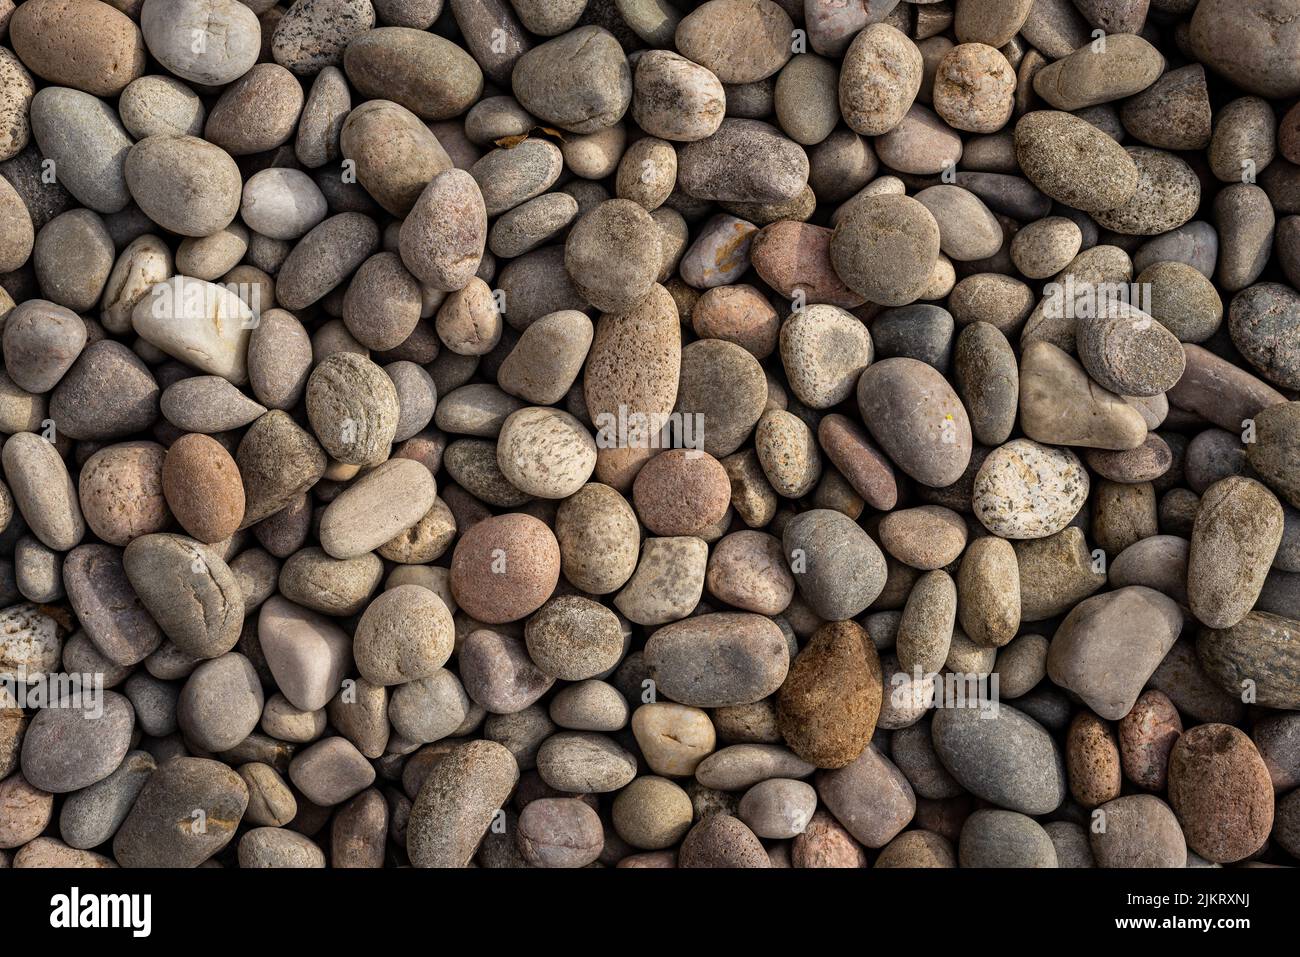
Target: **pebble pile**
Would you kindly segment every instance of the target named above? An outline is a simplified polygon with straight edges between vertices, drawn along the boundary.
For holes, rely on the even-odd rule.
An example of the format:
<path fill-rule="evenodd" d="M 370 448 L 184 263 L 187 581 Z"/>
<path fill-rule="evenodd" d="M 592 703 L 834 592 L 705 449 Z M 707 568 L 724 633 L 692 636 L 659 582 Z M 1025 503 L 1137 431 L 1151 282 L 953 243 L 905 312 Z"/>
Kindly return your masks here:
<path fill-rule="evenodd" d="M 1300 0 L 0 0 L 0 867 L 1185 867 L 1296 865 L 1300 838 Z"/>

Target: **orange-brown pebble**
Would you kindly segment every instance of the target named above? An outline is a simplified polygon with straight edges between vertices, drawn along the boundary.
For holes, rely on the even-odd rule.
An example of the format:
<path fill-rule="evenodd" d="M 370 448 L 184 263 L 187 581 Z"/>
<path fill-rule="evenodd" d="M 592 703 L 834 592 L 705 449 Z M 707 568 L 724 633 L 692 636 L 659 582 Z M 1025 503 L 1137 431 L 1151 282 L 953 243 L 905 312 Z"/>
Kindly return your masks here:
<path fill-rule="evenodd" d="M 234 460 L 221 444 L 209 436 L 190 432 L 172 443 L 163 462 L 162 475 L 163 492 L 170 509 L 186 532 L 199 541 L 206 543 L 216 543 L 229 538 L 240 526 L 245 512 L 245 496 L 240 472 Z"/>
<path fill-rule="evenodd" d="M 1066 764 L 1071 793 L 1079 803 L 1088 808 L 1095 807 L 1119 796 L 1122 781 L 1119 747 L 1110 726 L 1092 712 L 1084 710 L 1078 713 L 1070 724 L 1066 738 Z"/>
<path fill-rule="evenodd" d="M 877 651 L 864 630 L 851 620 L 823 624 L 795 659 L 778 694 L 778 723 L 785 741 L 797 755 L 820 768 L 841 768 L 853 762 L 870 742 L 876 726 L 882 699 L 882 673 Z"/>
<path fill-rule="evenodd" d="M 707 290 L 694 305 L 690 318 L 696 334 L 699 338 L 726 339 L 739 345 L 761 360 L 770 355 L 777 346 L 780 324 L 777 313 L 768 300 L 759 290 L 748 284 L 716 286 Z"/>

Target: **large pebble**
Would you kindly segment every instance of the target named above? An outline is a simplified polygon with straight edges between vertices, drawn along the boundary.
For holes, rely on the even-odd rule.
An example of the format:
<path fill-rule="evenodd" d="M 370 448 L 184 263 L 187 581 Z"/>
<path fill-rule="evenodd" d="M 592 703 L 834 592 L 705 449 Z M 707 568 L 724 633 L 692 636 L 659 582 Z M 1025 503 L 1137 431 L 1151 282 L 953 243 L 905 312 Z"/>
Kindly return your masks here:
<path fill-rule="evenodd" d="M 103 691 L 101 700 L 93 700 L 88 689 L 80 689 L 80 700 L 73 696 L 38 711 L 32 718 L 23 737 L 21 767 L 23 776 L 35 788 L 57 794 L 78 791 L 108 777 L 119 765 L 129 749 L 134 723 L 134 711 L 128 700 L 117 692 Z"/>
<path fill-rule="evenodd" d="M 1066 784 L 1062 758 L 1052 738 L 1040 724 L 1020 711 L 1001 703 L 995 713 L 978 707 L 945 707 L 936 711 L 932 726 L 935 749 L 946 768 L 972 794 L 1005 808 L 1027 814 L 1045 814 L 1055 810 L 1065 796 Z"/>
<path fill-rule="evenodd" d="M 1274 820 L 1274 797 L 1267 769 L 1253 742 L 1242 731 L 1225 724 L 1209 723 L 1187 730 L 1174 746 L 1169 763 L 1169 799 L 1183 829 L 1189 849 L 1215 863 L 1231 863 L 1251 855 L 1265 843 Z"/>
<path fill-rule="evenodd" d="M 789 665 L 789 651 L 781 631 L 769 618 L 749 613 L 714 613 L 667 625 L 655 632 L 646 646 L 646 663 L 660 693 L 677 702 L 697 707 L 713 707 L 752 703 L 775 691 L 785 678 Z"/>
<path fill-rule="evenodd" d="M 973 485 L 972 508 L 983 525 L 996 535 L 1011 539 L 1040 538 L 1057 533 L 1066 527 L 1087 501 L 1089 490 L 1089 475 L 1076 455 L 1067 449 L 1057 449 L 1025 439 L 1016 439 L 994 450 L 981 464 Z"/>
<path fill-rule="evenodd" d="M 1175 600 L 1144 586 L 1129 586 L 1081 601 L 1064 619 L 1053 638 L 1047 660 L 1048 674 L 1055 683 L 1078 694 L 1098 715 L 1109 720 L 1119 720 L 1131 710 L 1148 679 L 1177 640 L 1184 620 Z"/>

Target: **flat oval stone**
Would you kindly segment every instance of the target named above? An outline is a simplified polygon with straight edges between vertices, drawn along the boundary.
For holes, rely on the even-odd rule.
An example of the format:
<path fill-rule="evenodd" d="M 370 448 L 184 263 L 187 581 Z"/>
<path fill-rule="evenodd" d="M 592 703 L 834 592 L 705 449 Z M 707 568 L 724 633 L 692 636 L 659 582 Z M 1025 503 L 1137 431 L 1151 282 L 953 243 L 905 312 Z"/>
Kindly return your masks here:
<path fill-rule="evenodd" d="M 1044 444 L 1120 450 L 1137 448 L 1144 442 L 1148 431 L 1146 421 L 1136 408 L 1091 380 L 1081 365 L 1065 351 L 1045 340 L 1036 340 L 1027 344 L 1022 351 L 1020 370 L 1020 407 L 1021 427 L 1029 438 Z"/>
<path fill-rule="evenodd" d="M 177 721 L 186 738 L 205 751 L 219 753 L 235 747 L 253 731 L 261 717 L 264 701 L 261 683 L 251 662 L 241 654 L 229 653 L 200 664 L 187 679 L 177 703 Z"/>
<path fill-rule="evenodd" d="M 715 707 L 748 703 L 759 700 L 776 690 L 784 680 L 789 667 L 789 653 L 784 636 L 770 619 L 750 613 L 714 613 L 700 616 L 668 625 L 655 632 L 647 643 L 645 657 L 651 676 L 662 694 L 678 703 L 699 707 Z"/>
<path fill-rule="evenodd" d="M 833 413 L 822 418 L 818 426 L 818 441 L 827 456 L 853 489 L 868 505 L 883 510 L 891 510 L 898 502 L 898 486 L 893 467 L 888 458 L 869 439 L 863 429 L 846 416 Z"/>
<path fill-rule="evenodd" d="M 950 485 L 959 479 L 969 462 L 972 445 L 970 425 L 965 408 L 943 376 L 931 366 L 914 359 L 898 357 L 875 363 L 863 372 L 857 387 L 858 405 L 867 426 L 887 454 L 906 473 L 921 483 L 935 488 Z"/>
<path fill-rule="evenodd" d="M 1104 48 L 1099 51 L 1092 45 L 1082 47 L 1073 53 L 1046 66 L 1035 75 L 1033 82 L 1034 91 L 1056 109 L 1072 111 L 1124 98 L 1143 91 L 1154 83 L 1164 70 L 1164 59 L 1156 48 L 1136 34 L 1118 32 L 1106 37 Z"/>
<path fill-rule="evenodd" d="M 814 304 L 791 315 L 781 326 L 780 335 L 781 360 L 792 390 L 804 402 L 816 409 L 826 409 L 850 397 L 862 371 L 871 363 L 874 352 L 871 337 L 865 325 L 849 312 L 830 304 Z"/>
<path fill-rule="evenodd" d="M 422 784 L 412 809 L 406 832 L 406 846 L 412 862 L 417 867 L 467 867 L 499 808 L 506 803 L 519 777 L 518 765 L 506 747 L 491 741 L 474 741 L 457 746 L 436 763 Z"/>
<path fill-rule="evenodd" d="M 66 551 L 76 546 L 84 536 L 86 527 L 77 496 L 66 466 L 54 445 L 34 433 L 20 432 L 8 438 L 0 455 L 15 505 L 30 529 L 43 544 L 57 551 Z"/>
<path fill-rule="evenodd" d="M 1026 815 L 1007 810 L 981 809 L 969 816 L 962 826 L 959 842 L 958 858 L 962 867 L 975 868 L 1014 867 L 1019 868 L 1052 868 L 1057 866 L 1056 852 L 1051 839 L 1042 826 Z"/>
<path fill-rule="evenodd" d="M 1183 724 L 1176 708 L 1166 695 L 1151 688 L 1141 695 L 1130 712 L 1121 719 L 1118 726 L 1118 736 L 1122 766 L 1125 776 L 1140 787 L 1152 791 L 1164 791 L 1166 787 L 1169 756 L 1174 745 L 1183 732 Z"/>
<path fill-rule="evenodd" d="M 707 756 L 695 769 L 696 780 L 707 787 L 725 791 L 742 791 L 771 778 L 802 778 L 810 776 L 816 767 L 780 745 L 753 743 L 744 743 L 725 747 Z"/>
<path fill-rule="evenodd" d="M 1064 529 L 1087 501 L 1089 489 L 1089 475 L 1076 455 L 1069 450 L 1045 446 L 1027 439 L 1016 439 L 994 450 L 981 464 L 973 486 L 972 507 L 976 516 L 989 531 L 1004 538 L 1020 539 L 1046 537 Z"/>
<path fill-rule="evenodd" d="M 953 372 L 957 392 L 967 409 L 975 441 L 985 445 L 999 445 L 1009 437 L 1015 424 L 1019 395 L 1019 372 L 1014 351 L 1003 332 L 989 322 L 975 321 L 966 326 L 958 336 L 953 356 Z"/>
<path fill-rule="evenodd" d="M 584 732 L 560 732 L 549 737 L 541 746 L 537 755 L 537 769 L 543 781 L 549 786 L 561 792 L 587 794 L 601 794 L 619 790 L 631 782 L 636 774 L 636 758 L 606 735 Z"/>
<path fill-rule="evenodd" d="M 549 690 L 556 680 L 538 668 L 529 656 L 524 642 L 512 636 L 488 629 L 476 629 L 465 638 L 458 651 L 459 669 L 468 695 L 493 714 L 514 714 L 530 706 Z"/>
<path fill-rule="evenodd" d="M 701 761 L 714 749 L 716 742 L 715 730 L 706 712 L 699 709 L 669 702 L 651 702 L 639 706 L 632 716 L 631 729 L 643 758 L 654 773 L 669 777 L 683 777 L 692 775 Z"/>
<path fill-rule="evenodd" d="M 105 779 L 65 799 L 59 818 L 59 833 L 70 846 L 83 850 L 93 848 L 109 842 L 126 817 L 146 782 L 156 768 L 155 758 L 146 752 L 137 750 L 129 752 L 118 767 Z"/>
<path fill-rule="evenodd" d="M 938 505 L 924 505 L 918 507 L 891 512 L 884 516 L 879 527 L 880 542 L 889 554 L 908 565 L 924 570 L 944 568 L 959 558 L 967 543 L 967 528 L 960 514 Z"/>
<path fill-rule="evenodd" d="M 610 127 L 620 119 L 627 110 L 632 98 L 632 79 L 625 55 L 613 34 L 599 26 L 587 24 L 522 53 L 510 73 L 510 82 L 516 97 L 525 110 L 545 121 L 573 133 L 588 134 Z"/>
<path fill-rule="evenodd" d="M 273 410 L 258 418 L 247 430 L 236 452 L 236 460 L 245 488 L 244 527 L 271 516 L 296 499 L 323 476 L 327 456 L 312 436 L 296 424 L 288 414 L 279 410 Z"/>
<path fill-rule="evenodd" d="M 492 625 L 519 620 L 538 609 L 552 593 L 558 579 L 560 564 L 559 546 L 550 528 L 532 516 L 514 513 L 485 519 L 470 527 L 457 543 L 451 562 L 451 590 L 458 604 L 475 619 Z"/>
<path fill-rule="evenodd" d="M 865 136 L 877 136 L 888 132 L 899 124 L 917 96 L 923 81 L 923 60 L 920 52 L 906 35 L 894 27 L 883 23 L 873 23 L 857 34 L 845 54 L 840 73 L 840 108 L 848 127 Z"/>
<path fill-rule="evenodd" d="M 1249 478 L 1230 476 L 1209 487 L 1202 496 L 1193 529 L 1188 560 L 1188 595 L 1192 611 L 1201 622 L 1212 628 L 1228 628 L 1242 620 L 1254 606 L 1281 540 L 1284 517 L 1280 503 L 1264 485 Z"/>
<path fill-rule="evenodd" d="M 1124 206 L 1137 192 L 1139 176 L 1135 159 L 1106 134 L 1085 120 L 1067 113 L 1045 110 L 1026 114 L 1017 123 L 1015 131 L 1015 150 L 1020 167 L 1038 189 L 1065 205 L 1090 212 L 1098 212 Z"/>
<path fill-rule="evenodd" d="M 1090 842 L 1099 867 L 1184 867 L 1187 860 L 1187 844 L 1174 812 L 1160 798 L 1150 795 L 1127 795 L 1105 803 L 1097 810 L 1105 819 L 1105 828 L 1091 831 Z"/>
<path fill-rule="evenodd" d="M 32 718 L 23 737 L 21 765 L 22 774 L 32 786 L 51 793 L 61 794 L 80 790 L 106 778 L 117 768 L 129 750 L 134 723 L 134 712 L 128 700 L 117 692 L 103 691 L 102 702 L 93 702 L 83 690 L 81 701 L 69 698 L 57 706 L 41 708 Z"/>
<path fill-rule="evenodd" d="M 343 66 L 351 85 L 365 97 L 395 101 L 426 120 L 443 120 L 463 114 L 479 97 L 483 88 L 483 74 L 477 62 L 460 46 L 429 31 L 400 26 L 386 26 L 368 31 L 349 42 L 344 53 Z"/>
<path fill-rule="evenodd" d="M 758 837 L 744 823 L 728 814 L 719 812 L 705 816 L 687 834 L 678 853 L 678 866 L 696 868 L 764 868 L 772 866 L 768 855 Z"/>
<path fill-rule="evenodd" d="M 60 184 L 85 206 L 103 214 L 120 212 L 131 200 L 124 168 L 132 142 L 112 107 L 88 93 L 62 87 L 45 87 L 32 97 L 30 107 L 31 131 L 42 156 L 55 164 Z"/>
<path fill-rule="evenodd" d="M 245 74 L 257 61 L 261 45 L 261 29 L 257 17 L 250 8 L 233 0 L 206 2 L 199 0 L 151 0 L 147 9 L 140 10 L 141 29 L 150 53 L 172 73 L 192 82 L 214 86 L 227 84 Z"/>
<path fill-rule="evenodd" d="M 971 793 L 1002 807 L 1028 814 L 1046 814 L 1057 808 L 1065 797 L 1066 781 L 1062 758 L 1050 735 L 1040 724 L 1020 711 L 1001 703 L 995 713 L 976 707 L 941 708 L 935 711 L 932 728 L 935 749 L 946 768 Z"/>
<path fill-rule="evenodd" d="M 160 408 L 167 420 L 184 431 L 211 434 L 245 427 L 266 412 L 265 407 L 247 397 L 222 376 L 209 375 L 186 378 L 169 385 L 160 395 Z"/>
<path fill-rule="evenodd" d="M 830 255 L 834 270 L 848 287 L 869 301 L 886 306 L 902 306 L 917 300 L 928 288 L 940 252 L 941 238 L 939 226 L 928 209 L 911 197 L 894 195 L 873 195 L 854 202 L 840 215 L 830 242 Z"/>
<path fill-rule="evenodd" d="M 676 536 L 663 538 L 648 537 L 644 541 L 636 568 L 624 587 L 614 599 L 615 607 L 633 623 L 648 625 L 658 625 L 683 619 L 699 604 L 707 574 L 708 545 L 697 536 Z"/>
<path fill-rule="evenodd" d="M 352 643 L 346 633 L 329 618 L 296 605 L 276 594 L 262 604 L 258 617 L 258 636 L 263 657 L 281 692 L 292 704 L 304 711 L 318 711 L 337 693 L 351 665 Z"/>
<path fill-rule="evenodd" d="M 799 145 L 781 134 L 776 128 L 757 120 L 727 118 L 712 136 L 682 146 L 678 155 L 678 187 L 694 199 L 734 203 L 769 203 L 791 200 L 800 195 L 807 183 L 809 164 L 807 155 Z"/>
<path fill-rule="evenodd" d="M 1300 93 L 1300 72 L 1291 53 L 1298 36 L 1295 22 L 1287 19 L 1288 8 L 1275 0 L 1249 0 L 1244 4 L 1223 0 L 1213 0 L 1203 5 L 1198 5 L 1191 19 L 1188 37 L 1189 45 L 1195 56 L 1247 92 L 1274 98 L 1286 98 Z M 1252 52 L 1249 58 L 1240 55 L 1247 50 Z"/>
<path fill-rule="evenodd" d="M 345 559 L 358 557 L 379 547 L 421 520 L 432 506 L 436 497 L 436 486 L 429 470 L 418 462 L 408 459 L 391 459 L 369 472 L 350 486 L 327 506 L 320 523 L 321 546 L 332 558 Z"/>
<path fill-rule="evenodd" d="M 528 803 L 520 815 L 515 839 L 524 858 L 536 867 L 585 867 L 599 857 L 604 844 L 604 834 L 599 816 L 582 800 L 563 798 L 545 798 Z"/>
<path fill-rule="evenodd" d="M 363 35 L 373 28 L 375 23 L 375 10 L 368 0 L 350 0 L 346 2 L 312 2 L 296 4 L 280 19 L 271 39 L 271 54 L 277 63 L 288 68 L 298 75 L 313 75 L 328 66 L 338 66 L 342 63 L 343 53 L 350 41 Z"/>
<path fill-rule="evenodd" d="M 674 36 L 675 45 L 683 55 L 709 69 L 725 84 L 741 84 L 759 81 L 776 73 L 791 57 L 789 38 L 793 27 L 790 17 L 778 4 L 764 0 L 749 2 L 745 0 L 712 0 L 700 5 L 678 23 Z"/>

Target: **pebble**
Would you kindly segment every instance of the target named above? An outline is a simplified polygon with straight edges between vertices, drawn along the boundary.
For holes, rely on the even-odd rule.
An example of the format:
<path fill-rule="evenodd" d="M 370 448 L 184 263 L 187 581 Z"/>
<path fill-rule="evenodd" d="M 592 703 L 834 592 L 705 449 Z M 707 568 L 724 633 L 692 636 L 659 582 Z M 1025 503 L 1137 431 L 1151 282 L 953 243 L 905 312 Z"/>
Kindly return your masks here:
<path fill-rule="evenodd" d="M 880 522 L 879 531 L 881 544 L 889 554 L 908 565 L 923 570 L 942 569 L 959 558 L 967 543 L 967 528 L 959 514 L 941 506 L 926 505 L 888 513 Z"/>
<path fill-rule="evenodd" d="M 1274 819 L 1274 799 L 1268 771 L 1253 742 L 1243 732 L 1225 724 L 1209 723 L 1187 730 L 1175 744 L 1169 759 L 1169 799 L 1191 850 L 1214 863 L 1229 863 L 1241 860 L 1259 850 L 1267 838 Z"/>
<path fill-rule="evenodd" d="M 691 829 L 683 840 L 678 853 L 678 866 L 692 868 L 766 868 L 772 865 L 757 835 L 738 819 L 726 813 L 715 813 L 701 819 Z"/>
<path fill-rule="evenodd" d="M 181 731 L 200 748 L 213 754 L 228 750 L 244 740 L 257 725 L 265 703 L 260 683 L 253 665 L 242 655 L 232 652 L 202 663 L 191 673 L 181 691 L 177 706 L 177 719 Z"/>
<path fill-rule="evenodd" d="M 1196 516 L 1188 558 L 1188 596 L 1192 612 L 1201 622 L 1212 628 L 1228 628 L 1242 620 L 1255 604 L 1281 539 L 1283 518 L 1282 506 L 1265 486 L 1249 478 L 1233 476 L 1217 481 L 1204 492 Z"/>
<path fill-rule="evenodd" d="M 83 689 L 79 706 L 76 698 L 70 698 L 67 706 L 41 708 L 31 719 L 22 738 L 21 774 L 32 787 L 55 795 L 78 791 L 106 778 L 116 769 L 129 750 L 134 723 L 134 712 L 128 700 L 117 692 L 103 691 L 101 701 L 92 701 L 87 689 Z"/>
<path fill-rule="evenodd" d="M 918 299 L 928 286 L 940 251 L 940 229 L 929 209 L 914 199 L 904 196 L 882 195 L 867 197 L 855 203 L 840 217 L 830 241 L 830 254 L 834 270 L 853 291 L 870 301 L 889 306 L 905 305 Z"/>
<path fill-rule="evenodd" d="M 862 629 L 851 622 L 834 622 L 821 626 L 792 663 L 778 695 L 777 721 L 783 738 L 796 754 L 815 766 L 829 768 L 843 767 L 857 757 L 871 740 L 880 710 L 881 673 L 878 655 Z"/>
<path fill-rule="evenodd" d="M 965 408 L 950 385 L 934 368 L 914 359 L 900 357 L 883 360 L 868 367 L 859 379 L 857 390 L 858 407 L 867 426 L 884 451 L 904 472 L 924 485 L 938 487 L 950 485 L 959 478 L 969 462 L 972 444 L 970 425 Z"/>
<path fill-rule="evenodd" d="M 1147 432 L 1146 422 L 1136 408 L 1091 380 L 1081 365 L 1061 349 L 1047 341 L 1038 340 L 1027 344 L 1022 353 L 1020 368 L 1020 402 L 1021 426 L 1028 437 L 1043 444 L 1119 450 L 1135 449 L 1144 442 Z"/>
<path fill-rule="evenodd" d="M 1108 720 L 1118 720 L 1130 711 L 1147 680 L 1176 641 L 1182 629 L 1182 615 L 1175 601 L 1145 586 L 1129 586 L 1079 602 L 1061 624 L 1053 638 L 1047 661 L 1048 673 L 1054 682 L 1077 693 L 1097 714 Z M 1115 669 L 1113 653 L 1104 649 L 1123 645 L 1123 670 Z"/>
<path fill-rule="evenodd" d="M 1297 663 L 1290 643 L 1295 619 L 1282 617 L 1263 611 L 1253 611 L 1234 626 L 1222 629 L 1202 629 L 1196 641 L 1198 661 L 1205 675 L 1232 697 L 1239 698 L 1247 686 L 1243 682 L 1251 681 L 1257 702 L 1267 707 L 1288 707 L 1300 700 L 1300 686 L 1297 682 Z"/>
<path fill-rule="evenodd" d="M 154 533 L 135 538 L 123 553 L 122 561 L 126 576 L 141 602 L 168 638 L 186 653 L 202 658 L 214 658 L 230 650 L 238 640 L 244 612 L 244 602 L 238 586 L 228 566 L 213 550 L 190 538 L 170 533 Z"/>
<path fill-rule="evenodd" d="M 244 514 L 244 492 L 238 469 L 229 453 L 215 440 L 205 435 L 190 433 L 174 442 L 165 455 L 162 470 L 162 488 L 168 507 L 181 526 L 197 540 L 209 544 L 224 541 L 239 528 Z"/>
<path fill-rule="evenodd" d="M 113 855 L 122 866 L 151 867 L 196 867 L 220 851 L 231 840 L 248 805 L 248 790 L 242 779 L 230 768 L 218 761 L 195 757 L 181 756 L 161 763 L 146 782 L 132 808 L 113 839 Z M 202 819 L 203 827 L 195 826 Z"/>
<path fill-rule="evenodd" d="M 452 560 L 451 587 L 457 603 L 475 619 L 493 624 L 519 620 L 539 608 L 554 588 L 559 575 L 560 555 L 555 535 L 544 524 L 528 515 L 508 514 L 481 521 L 466 531 L 457 544 Z"/>
<path fill-rule="evenodd" d="M 1038 189 L 1064 205 L 1092 213 L 1120 208 L 1129 202 L 1138 190 L 1139 174 L 1135 159 L 1107 135 L 1084 120 L 1064 112 L 1044 110 L 1027 113 L 1017 122 L 1014 134 L 1016 157 L 1025 174 Z"/>
<path fill-rule="evenodd" d="M 395 536 L 417 524 L 431 508 L 436 496 L 435 483 L 427 468 L 410 459 L 392 459 L 375 468 L 349 487 L 328 505 L 320 520 L 320 541 L 325 552 L 335 559 L 356 558 L 392 540 Z"/>
<path fill-rule="evenodd" d="M 1177 710 L 1167 696 L 1159 691 L 1153 689 L 1143 692 L 1131 710 L 1118 723 L 1118 737 L 1124 777 L 1146 790 L 1158 792 L 1165 791 L 1167 780 L 1169 754 L 1183 731 L 1183 725 Z"/>
<path fill-rule="evenodd" d="M 551 735 L 542 745 L 537 754 L 537 769 L 544 783 L 560 792 L 591 794 L 607 793 L 619 790 L 631 782 L 636 775 L 636 761 L 633 755 L 607 736 L 588 732 L 566 732 Z"/>
<path fill-rule="evenodd" d="M 815 778 L 816 791 L 822 805 L 826 807 L 855 840 L 869 848 L 879 848 L 890 842 L 913 818 L 916 808 L 915 795 L 905 776 L 875 745 L 870 744 L 851 763 L 839 769 L 819 771 Z"/>
<path fill-rule="evenodd" d="M 935 750 L 947 770 L 971 793 L 998 806 L 1025 814 L 1046 814 L 1056 809 L 1065 797 L 1066 779 L 1062 757 L 1050 735 L 1038 722 L 1006 704 L 1000 704 L 995 717 L 990 718 L 978 707 L 941 708 L 935 712 L 932 729 Z"/>
<path fill-rule="evenodd" d="M 981 809 L 970 815 L 962 826 L 958 848 L 958 858 L 961 867 L 984 868 L 1053 868 L 1057 865 L 1055 848 L 1046 830 L 1029 816 L 1009 810 Z"/>
<path fill-rule="evenodd" d="M 641 706 L 632 714 L 631 729 L 643 758 L 653 772 L 666 777 L 685 777 L 693 775 L 701 761 L 712 751 L 716 742 L 715 730 L 706 712 L 699 709 L 668 702 L 651 702 Z"/>
<path fill-rule="evenodd" d="M 1047 537 L 1064 529 L 1087 501 L 1089 489 L 1088 473 L 1076 455 L 1067 449 L 1056 449 L 1025 439 L 1017 439 L 995 449 L 980 466 L 974 481 L 972 504 L 976 517 L 992 534 L 1015 539 Z"/>
<path fill-rule="evenodd" d="M 668 625 L 655 632 L 645 648 L 645 660 L 651 677 L 662 694 L 679 703 L 697 707 L 715 707 L 749 703 L 759 700 L 779 688 L 789 670 L 789 653 L 785 638 L 772 620 L 750 613 L 725 612 L 700 616 Z"/>
<path fill-rule="evenodd" d="M 884 589 L 886 577 L 884 557 L 875 543 L 859 526 L 842 513 L 827 509 L 814 509 L 793 518 L 786 526 L 783 535 L 783 547 L 795 577 L 799 594 L 821 618 L 831 621 L 847 620 L 861 613 Z"/>
<path fill-rule="evenodd" d="M 642 547 L 639 559 L 625 586 L 614 599 L 615 606 L 623 615 L 636 624 L 655 625 L 679 621 L 698 605 L 703 592 L 707 571 L 708 546 L 704 541 L 693 535 L 663 538 L 647 538 Z"/>
<path fill-rule="evenodd" d="M 100 652 L 113 662 L 124 666 L 138 663 L 154 652 L 163 641 L 163 633 L 129 582 L 124 568 L 122 552 L 112 547 L 96 544 L 84 544 L 69 552 L 63 564 L 63 578 L 69 601 L 86 635 Z"/>

